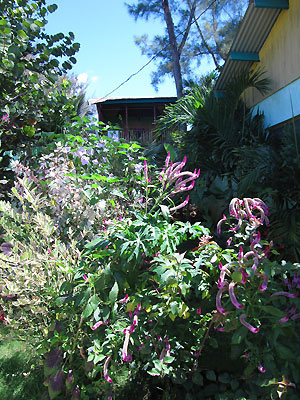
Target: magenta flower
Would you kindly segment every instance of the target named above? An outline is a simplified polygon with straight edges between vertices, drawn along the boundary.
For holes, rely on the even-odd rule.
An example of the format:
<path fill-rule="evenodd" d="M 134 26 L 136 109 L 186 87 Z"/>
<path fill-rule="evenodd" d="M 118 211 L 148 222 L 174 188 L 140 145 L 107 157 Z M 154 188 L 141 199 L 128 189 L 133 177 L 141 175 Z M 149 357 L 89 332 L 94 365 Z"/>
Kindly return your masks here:
<path fill-rule="evenodd" d="M 126 329 L 124 331 L 125 335 L 124 344 L 123 342 L 122 357 L 123 361 L 130 361 L 130 356 L 128 356 L 128 347 L 130 335 L 130 331 Z"/>
<path fill-rule="evenodd" d="M 163 349 L 160 354 L 159 360 L 161 364 L 162 363 L 165 355 L 165 349 Z"/>
<path fill-rule="evenodd" d="M 188 204 L 189 200 L 189 195 L 188 195 L 185 201 L 178 205 L 174 207 L 170 208 L 169 212 L 170 211 L 171 212 L 175 211 L 184 207 Z"/>
<path fill-rule="evenodd" d="M 284 318 L 279 319 L 279 321 L 277 322 L 283 323 L 287 322 L 289 319 L 290 315 L 288 314 L 283 317 Z"/>
<path fill-rule="evenodd" d="M 225 309 L 223 308 L 221 304 L 221 300 L 223 292 L 227 290 L 227 285 L 221 288 L 220 288 L 216 296 L 216 307 L 219 313 L 224 314 L 226 313 Z M 227 281 L 226 283 L 228 284 Z"/>
<path fill-rule="evenodd" d="M 245 321 L 246 316 L 247 318 L 246 314 L 242 314 L 240 317 L 240 320 L 241 324 L 248 328 L 251 332 L 256 334 L 257 333 L 259 332 L 259 328 L 254 328 L 252 325 Z"/>
<path fill-rule="evenodd" d="M 118 301 L 121 303 L 127 303 L 129 300 L 129 296 L 127 293 L 124 298 Z"/>
<path fill-rule="evenodd" d="M 83 277 L 84 280 L 87 281 L 88 281 L 88 278 L 86 274 L 84 274 Z"/>
<path fill-rule="evenodd" d="M 168 341 L 167 337 L 165 338 L 166 348 L 166 353 L 167 351 L 166 355 L 169 356 L 170 356 L 170 345 Z"/>
<path fill-rule="evenodd" d="M 201 308 L 197 308 L 196 313 L 199 315 L 201 315 Z"/>
<path fill-rule="evenodd" d="M 290 298 L 294 298 L 298 296 L 298 292 L 293 293 L 281 291 L 282 292 L 277 292 L 272 294 L 271 297 L 280 296 L 284 296 Z"/>
<path fill-rule="evenodd" d="M 294 314 L 291 318 L 292 320 L 296 320 L 296 319 L 300 318 L 300 313 L 296 313 L 298 314 Z"/>
<path fill-rule="evenodd" d="M 268 277 L 266 273 L 264 272 L 260 275 L 263 279 L 263 281 L 259 286 L 259 290 L 261 291 L 265 291 L 267 289 L 268 281 Z"/>
<path fill-rule="evenodd" d="M 217 227 L 217 232 L 220 236 L 221 232 L 221 227 L 222 223 L 226 221 L 227 219 L 227 218 L 223 213 L 223 218 L 218 222 Z"/>
<path fill-rule="evenodd" d="M 238 261 L 241 265 L 243 262 L 244 255 L 242 245 L 239 250 L 238 257 Z"/>
<path fill-rule="evenodd" d="M 224 266 L 223 266 L 221 262 L 219 264 L 219 268 L 221 271 L 220 276 L 218 280 L 218 287 L 219 289 L 223 288 L 227 283 L 228 285 L 227 281 L 224 280 L 226 274 L 230 275 L 230 271 Z"/>
<path fill-rule="evenodd" d="M 265 373 L 266 371 L 266 369 L 260 364 L 258 365 L 258 369 L 261 373 Z"/>
<path fill-rule="evenodd" d="M 243 305 L 239 304 L 235 296 L 234 291 L 234 287 L 236 283 L 235 282 L 231 282 L 229 285 L 229 295 L 232 303 L 235 307 L 239 309 L 243 309 L 244 307 Z"/>
<path fill-rule="evenodd" d="M 99 327 L 103 325 L 107 325 L 108 323 L 108 321 L 99 321 L 94 325 L 93 324 L 92 329 L 95 330 Z"/>
<path fill-rule="evenodd" d="M 103 373 L 104 377 L 109 384 L 110 382 L 111 384 L 112 380 L 108 375 L 108 366 L 110 362 L 111 358 L 111 356 L 108 356 L 104 364 L 104 366 Z"/>

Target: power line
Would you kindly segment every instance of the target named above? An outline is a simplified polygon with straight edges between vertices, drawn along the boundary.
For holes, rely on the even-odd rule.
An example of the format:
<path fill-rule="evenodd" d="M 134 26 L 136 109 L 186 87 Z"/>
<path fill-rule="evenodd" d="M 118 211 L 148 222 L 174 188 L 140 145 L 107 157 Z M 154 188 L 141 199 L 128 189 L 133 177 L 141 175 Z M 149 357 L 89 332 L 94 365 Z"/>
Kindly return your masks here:
<path fill-rule="evenodd" d="M 137 75 L 153 61 L 165 50 L 166 50 L 168 46 L 165 46 L 159 51 L 149 60 L 137 71 L 133 73 L 125 80 L 114 89 L 101 98 L 100 100 L 107 98 L 110 95 L 116 91 L 125 84 L 131 79 L 135 76 Z M 205 10 L 203 10 L 197 18 L 194 18 L 194 21 L 190 24 L 192 25 L 201 18 L 204 13 L 208 11 L 217 0 L 213 0 Z M 176 40 L 180 35 L 184 34 L 184 32 L 180 32 L 176 35 Z"/>

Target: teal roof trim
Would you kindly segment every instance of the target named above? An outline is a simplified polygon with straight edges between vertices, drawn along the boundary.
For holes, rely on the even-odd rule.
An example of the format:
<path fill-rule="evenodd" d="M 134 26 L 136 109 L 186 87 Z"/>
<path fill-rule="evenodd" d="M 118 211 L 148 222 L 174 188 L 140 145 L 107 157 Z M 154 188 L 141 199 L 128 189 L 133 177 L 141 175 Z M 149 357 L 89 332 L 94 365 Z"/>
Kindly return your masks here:
<path fill-rule="evenodd" d="M 240 61 L 253 61 L 259 62 L 260 60 L 259 58 L 259 54 L 255 52 L 231 52 L 230 55 L 231 60 Z"/>
<path fill-rule="evenodd" d="M 289 7 L 289 0 L 255 0 L 255 7 L 258 8 L 271 8 L 284 9 L 288 9 Z"/>
<path fill-rule="evenodd" d="M 174 103 L 177 101 L 177 97 L 158 97 L 156 98 L 128 98 L 114 99 L 110 99 L 102 101 L 95 101 L 95 103 L 106 104 L 145 104 L 166 103 Z"/>

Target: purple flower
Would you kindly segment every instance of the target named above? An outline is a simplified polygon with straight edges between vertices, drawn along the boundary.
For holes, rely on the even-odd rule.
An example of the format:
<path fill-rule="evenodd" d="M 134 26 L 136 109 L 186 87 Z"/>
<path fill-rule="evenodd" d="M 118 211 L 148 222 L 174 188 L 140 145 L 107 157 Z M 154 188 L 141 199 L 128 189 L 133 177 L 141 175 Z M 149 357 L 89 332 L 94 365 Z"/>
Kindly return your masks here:
<path fill-rule="evenodd" d="M 143 165 L 140 163 L 139 163 L 135 165 L 135 171 L 138 175 L 140 173 L 143 168 Z"/>
<path fill-rule="evenodd" d="M 94 150 L 91 148 L 87 150 L 87 154 L 90 156 L 93 156 L 94 154 Z"/>
<path fill-rule="evenodd" d="M 180 209 L 184 207 L 188 204 L 189 200 L 189 195 L 188 195 L 185 201 L 178 205 L 174 207 L 170 208 L 170 210 L 168 211 L 172 212 L 176 210 Z"/>
<path fill-rule="evenodd" d="M 2 122 L 9 122 L 10 121 L 9 116 L 10 115 L 6 114 L 2 116 Z"/>
<path fill-rule="evenodd" d="M 216 296 L 216 306 L 219 313 L 224 314 L 226 313 L 225 309 L 222 307 L 221 302 L 222 295 L 225 290 L 227 290 L 227 285 L 225 286 L 220 289 L 219 290 Z"/>
<path fill-rule="evenodd" d="M 229 285 L 229 295 L 232 303 L 235 307 L 239 309 L 243 309 L 244 307 L 243 305 L 239 304 L 235 296 L 234 291 L 234 287 L 236 283 L 235 282 L 231 282 Z"/>
<path fill-rule="evenodd" d="M 119 301 L 121 303 L 127 303 L 129 300 L 129 296 L 127 293 L 124 298 Z"/>
<path fill-rule="evenodd" d="M 280 296 L 284 296 L 290 298 L 294 298 L 298 296 L 298 292 L 293 293 L 281 291 L 282 292 L 277 292 L 272 294 L 271 297 Z"/>
<path fill-rule="evenodd" d="M 92 329 L 95 330 L 100 326 L 105 325 L 107 325 L 108 322 L 106 321 L 107 322 L 99 321 L 94 325 L 93 324 Z"/>
<path fill-rule="evenodd" d="M 128 352 L 128 347 L 130 335 L 130 331 L 127 329 L 124 330 L 125 335 L 124 344 L 123 342 L 122 357 L 123 361 L 129 361 Z"/>
<path fill-rule="evenodd" d="M 260 364 L 258 365 L 258 369 L 261 373 L 265 373 L 266 371 L 266 369 Z"/>
<path fill-rule="evenodd" d="M 259 328 L 256 328 L 252 326 L 252 325 L 245 321 L 245 319 L 247 316 L 246 314 L 242 314 L 240 317 L 240 320 L 241 324 L 248 328 L 251 332 L 256 334 L 257 333 L 259 332 Z"/>
<path fill-rule="evenodd" d="M 90 159 L 89 158 L 89 157 L 83 155 L 81 158 L 81 161 L 82 165 L 86 165 L 89 164 Z"/>
<path fill-rule="evenodd" d="M 262 279 L 263 277 L 263 281 L 259 286 L 259 290 L 261 291 L 265 291 L 267 289 L 268 281 L 268 277 L 266 273 L 264 271 L 261 275 Z"/>
<path fill-rule="evenodd" d="M 217 232 L 220 236 L 221 232 L 221 226 L 223 222 L 227 220 L 227 216 L 226 218 L 225 214 L 223 214 L 223 218 L 218 222 L 217 227 Z"/>
<path fill-rule="evenodd" d="M 10 243 L 6 242 L 1 245 L 1 251 L 6 255 L 10 255 L 12 252 L 13 245 Z"/>
<path fill-rule="evenodd" d="M 108 375 L 108 366 L 111 359 L 111 356 L 108 356 L 104 364 L 104 366 L 103 373 L 104 377 L 109 384 L 110 382 L 111 384 L 112 380 Z"/>
<path fill-rule="evenodd" d="M 100 162 L 96 159 L 92 160 L 92 162 L 94 165 L 98 165 L 99 163 Z"/>

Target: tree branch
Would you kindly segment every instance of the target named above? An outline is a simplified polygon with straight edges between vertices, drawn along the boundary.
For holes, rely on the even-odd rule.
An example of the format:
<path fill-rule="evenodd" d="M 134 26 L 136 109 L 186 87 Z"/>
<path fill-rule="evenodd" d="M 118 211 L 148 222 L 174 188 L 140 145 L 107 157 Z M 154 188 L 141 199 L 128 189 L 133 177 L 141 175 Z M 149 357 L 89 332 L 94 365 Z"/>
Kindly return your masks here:
<path fill-rule="evenodd" d="M 220 66 L 217 61 L 216 57 L 212 49 L 209 45 L 205 39 L 205 38 L 199 25 L 197 20 L 194 14 L 194 20 L 202 41 L 209 54 L 211 55 L 215 64 L 217 70 L 220 70 Z M 192 6 L 191 2 L 192 1 L 188 0 L 188 4 L 191 11 Z"/>
<path fill-rule="evenodd" d="M 186 27 L 184 35 L 178 48 L 179 55 L 183 54 L 182 53 L 183 48 L 185 44 L 191 27 L 193 19 L 195 19 L 195 12 L 197 1 L 198 0 L 194 0 L 193 4 L 191 6 L 190 4 L 190 0 L 188 0 L 188 1 L 190 8 L 190 13 L 189 20 Z"/>

